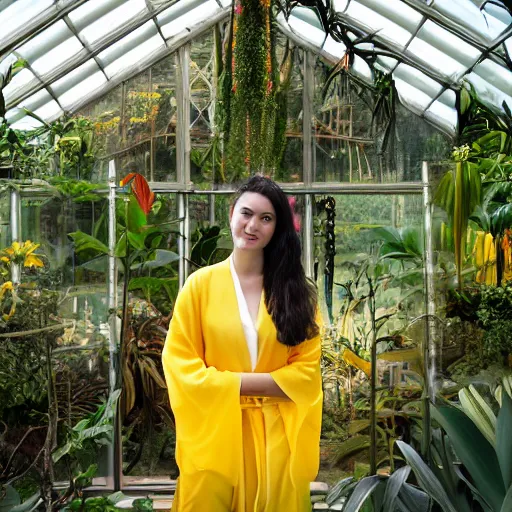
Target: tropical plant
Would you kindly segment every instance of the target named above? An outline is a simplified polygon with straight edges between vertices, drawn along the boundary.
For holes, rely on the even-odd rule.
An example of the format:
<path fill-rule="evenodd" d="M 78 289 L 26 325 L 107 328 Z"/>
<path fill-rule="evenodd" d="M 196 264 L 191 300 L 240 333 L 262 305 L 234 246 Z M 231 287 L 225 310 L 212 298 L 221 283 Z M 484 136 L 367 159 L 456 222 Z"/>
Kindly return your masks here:
<path fill-rule="evenodd" d="M 483 510 L 493 512 L 504 512 L 511 509 L 512 503 L 512 445 L 509 433 L 512 426 L 512 400 L 507 393 L 502 393 L 502 404 L 496 420 L 496 444 L 494 448 L 490 442 L 478 427 L 469 416 L 459 409 L 450 405 L 434 408 L 433 413 L 434 418 L 446 432 L 455 452 L 466 469 L 471 479 L 471 490 L 475 499 L 481 504 Z"/>
<path fill-rule="evenodd" d="M 431 510 L 431 500 L 436 501 L 444 512 L 507 512 L 512 505 L 512 451 L 509 430 L 512 426 L 512 400 L 509 395 L 510 379 L 506 378 L 496 395 L 501 398 L 500 412 L 496 417 L 481 395 L 473 388 L 460 391 L 463 409 L 448 405 L 433 406 L 433 416 L 446 434 L 437 428 L 433 433 L 430 467 L 412 447 L 402 441 L 396 442 L 407 464 L 396 471 L 389 478 L 376 475 L 364 478 L 357 483 L 351 478 L 343 480 L 334 487 L 326 500 L 329 505 L 344 503 L 343 511 L 359 511 L 367 500 L 371 500 L 375 511 L 395 511 Z M 421 491 L 405 482 L 413 471 Z"/>
<path fill-rule="evenodd" d="M 6 109 L 5 98 L 3 94 L 3 90 L 10 82 L 15 75 L 27 66 L 27 61 L 19 58 L 13 61 L 11 60 L 11 56 L 0 60 L 0 118 L 5 119 Z"/>
<path fill-rule="evenodd" d="M 161 357 L 170 316 L 150 318 L 137 325 L 132 318 L 129 328 L 129 336 L 124 345 L 122 361 L 123 395 L 122 403 L 124 420 L 123 425 L 130 433 L 130 443 L 137 443 L 136 451 L 124 470 L 124 474 L 129 474 L 139 461 L 146 446 L 154 441 L 152 433 L 156 430 L 175 428 L 173 416 L 169 406 L 168 394 L 161 361 Z"/>
<path fill-rule="evenodd" d="M 479 99 L 471 85 L 465 84 L 460 90 L 459 109 L 460 141 L 466 144 L 454 150 L 455 171 L 449 170 L 440 181 L 433 201 L 447 212 L 452 233 L 459 290 L 461 286 L 462 269 L 466 253 L 465 247 L 468 224 L 471 220 L 483 231 L 477 238 L 476 252 L 477 281 L 499 284 L 510 277 L 510 248 L 508 232 L 512 226 L 511 184 L 512 168 L 512 115 L 506 102 L 502 104 L 503 111 L 499 113 L 488 107 Z M 494 264 L 490 247 L 491 241 L 493 245 L 496 273 L 492 272 Z"/>

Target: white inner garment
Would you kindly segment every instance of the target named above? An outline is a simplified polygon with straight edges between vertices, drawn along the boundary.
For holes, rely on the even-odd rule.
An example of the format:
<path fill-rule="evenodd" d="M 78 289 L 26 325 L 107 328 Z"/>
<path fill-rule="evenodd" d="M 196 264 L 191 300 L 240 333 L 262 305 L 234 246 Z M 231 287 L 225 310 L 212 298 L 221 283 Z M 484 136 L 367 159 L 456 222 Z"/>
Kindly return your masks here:
<path fill-rule="evenodd" d="M 258 333 L 251 317 L 245 297 L 242 290 L 240 282 L 234 264 L 232 255 L 230 258 L 230 267 L 236 293 L 240 315 L 241 320 L 250 356 L 252 369 L 254 371 L 257 363 L 258 349 Z"/>

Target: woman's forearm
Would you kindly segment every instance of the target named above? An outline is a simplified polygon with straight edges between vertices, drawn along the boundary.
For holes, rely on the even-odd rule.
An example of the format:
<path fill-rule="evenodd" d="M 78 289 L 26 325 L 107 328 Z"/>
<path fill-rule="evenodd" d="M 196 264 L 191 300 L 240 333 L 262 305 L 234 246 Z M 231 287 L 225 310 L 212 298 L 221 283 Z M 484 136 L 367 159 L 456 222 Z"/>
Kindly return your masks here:
<path fill-rule="evenodd" d="M 240 394 L 243 396 L 252 396 L 275 397 L 290 399 L 276 383 L 269 373 L 241 373 L 241 383 Z"/>

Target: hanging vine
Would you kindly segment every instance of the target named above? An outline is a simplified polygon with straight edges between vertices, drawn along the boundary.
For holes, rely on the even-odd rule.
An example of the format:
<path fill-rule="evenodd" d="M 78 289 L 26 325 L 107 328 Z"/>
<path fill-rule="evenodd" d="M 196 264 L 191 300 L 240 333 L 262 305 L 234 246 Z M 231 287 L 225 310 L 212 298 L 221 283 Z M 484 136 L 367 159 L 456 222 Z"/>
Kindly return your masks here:
<path fill-rule="evenodd" d="M 233 3 L 232 14 L 224 44 L 224 60 L 218 84 L 219 95 L 216 110 L 216 120 L 222 135 L 222 141 L 224 152 L 222 175 L 229 181 L 237 181 L 247 176 L 251 170 L 258 170 L 273 176 L 284 153 L 285 135 L 287 116 L 286 93 L 290 82 L 292 50 L 287 46 L 280 71 L 276 55 L 276 32 L 273 5 L 274 0 L 237 0 Z"/>

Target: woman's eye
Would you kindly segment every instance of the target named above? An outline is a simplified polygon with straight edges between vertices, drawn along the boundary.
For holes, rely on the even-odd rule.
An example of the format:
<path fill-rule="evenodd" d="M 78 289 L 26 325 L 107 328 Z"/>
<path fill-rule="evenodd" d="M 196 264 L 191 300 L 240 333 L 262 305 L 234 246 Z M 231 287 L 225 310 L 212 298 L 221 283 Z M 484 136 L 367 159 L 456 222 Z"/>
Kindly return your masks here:
<path fill-rule="evenodd" d="M 266 216 L 262 219 L 266 222 L 270 222 L 272 219 L 271 217 L 267 216 Z"/>
<path fill-rule="evenodd" d="M 243 210 L 242 215 L 246 216 L 250 216 L 250 213 L 246 211 L 244 211 Z"/>

